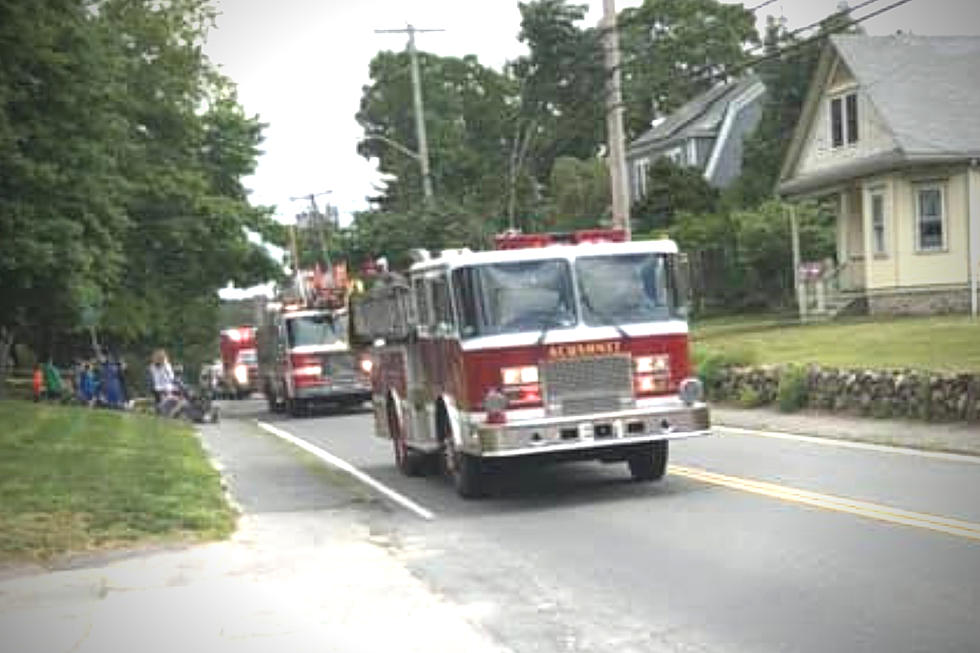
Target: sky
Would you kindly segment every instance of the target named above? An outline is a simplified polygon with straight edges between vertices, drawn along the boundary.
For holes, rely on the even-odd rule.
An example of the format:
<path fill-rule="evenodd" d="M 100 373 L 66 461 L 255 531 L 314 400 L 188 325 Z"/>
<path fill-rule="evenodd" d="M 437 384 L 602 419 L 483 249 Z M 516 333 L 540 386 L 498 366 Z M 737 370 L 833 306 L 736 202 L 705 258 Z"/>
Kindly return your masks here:
<path fill-rule="evenodd" d="M 376 34 L 375 29 L 399 29 L 411 22 L 416 28 L 438 28 L 446 31 L 418 34 L 417 48 L 445 56 L 477 55 L 482 64 L 498 68 L 526 51 L 517 39 L 520 17 L 516 0 L 426 0 L 422 2 L 389 0 L 214 0 L 220 13 L 204 50 L 238 86 L 239 98 L 248 113 L 257 115 L 268 125 L 256 174 L 246 180 L 253 204 L 275 205 L 277 217 L 288 222 L 306 206 L 306 200 L 291 200 L 301 195 L 330 192 L 317 200 L 339 208 L 341 225 L 349 222 L 352 212 L 368 208 L 366 198 L 380 181 L 375 164 L 357 154 L 356 147 L 362 131 L 355 121 L 363 86 L 368 84 L 369 61 L 380 50 L 402 50 L 406 44 L 405 34 Z M 899 30 L 928 35 L 980 34 L 980 0 L 914 0 L 863 24 L 869 34 L 889 34 Z M 779 0 L 756 12 L 762 25 L 767 14 L 784 17 L 790 30 L 816 21 L 835 10 L 839 0 Z M 586 23 L 596 25 L 602 13 L 602 0 L 580 0 L 590 7 Z M 895 0 L 881 0 L 853 14 L 858 17 Z M 640 4 L 640 0 L 616 0 L 617 11 Z M 763 0 L 748 0 L 747 6 L 759 5 Z"/>

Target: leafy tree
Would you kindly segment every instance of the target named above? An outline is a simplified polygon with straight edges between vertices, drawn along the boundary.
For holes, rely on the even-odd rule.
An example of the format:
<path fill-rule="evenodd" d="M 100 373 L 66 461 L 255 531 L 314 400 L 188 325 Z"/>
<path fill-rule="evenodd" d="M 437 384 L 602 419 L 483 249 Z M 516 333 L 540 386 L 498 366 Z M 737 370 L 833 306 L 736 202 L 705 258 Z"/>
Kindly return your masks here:
<path fill-rule="evenodd" d="M 600 227 L 600 221 L 608 217 L 611 203 L 609 174 L 605 162 L 599 159 L 581 160 L 570 157 L 560 157 L 555 162 L 552 168 L 549 187 L 550 203 L 546 218 L 548 227 L 557 230 L 570 230 Z"/>
<path fill-rule="evenodd" d="M 200 0 L 178 0 L 150 5 L 119 0 L 108 0 L 100 6 L 100 27 L 113 35 L 121 78 L 130 80 L 127 93 L 119 98 L 119 109 L 131 128 L 130 146 L 123 154 L 129 180 L 126 202 L 131 225 L 123 235 L 127 256 L 124 279 L 112 288 L 106 312 L 105 328 L 118 339 L 174 345 L 180 354 L 185 342 L 215 331 L 217 316 L 216 291 L 230 280 L 242 286 L 266 279 L 275 272 L 272 262 L 246 237 L 246 228 L 269 235 L 270 211 L 250 206 L 241 179 L 254 170 L 263 127 L 257 118 L 247 116 L 238 104 L 233 85 L 213 68 L 199 48 L 215 13 L 208 3 Z"/>
<path fill-rule="evenodd" d="M 383 256 L 387 258 L 391 269 L 403 269 L 410 264 L 412 249 L 423 248 L 435 251 L 452 248 L 467 247 L 478 248 L 486 245 L 491 233 L 481 216 L 467 211 L 465 207 L 437 197 L 431 204 L 418 206 L 404 212 L 375 210 L 356 214 L 352 225 L 343 232 L 342 237 L 352 266 L 356 268 L 366 261 Z"/>
<path fill-rule="evenodd" d="M 10 343 L 15 336 L 46 356 L 57 343 L 76 343 L 79 329 L 96 326 L 118 344 L 161 344 L 205 348 L 214 337 L 217 301 L 215 291 L 229 280 L 245 283 L 267 277 L 271 262 L 246 237 L 246 229 L 272 236 L 278 232 L 266 209 L 250 207 L 241 179 L 253 171 L 263 125 L 240 109 L 232 83 L 217 73 L 199 47 L 215 13 L 206 0 L 165 0 L 158 2 L 55 0 L 36 7 L 0 0 L 0 135 L 0 375 Z"/>
<path fill-rule="evenodd" d="M 623 93 L 626 106 L 627 133 L 635 137 L 648 128 L 653 118 L 671 113 L 688 100 L 708 89 L 731 70 L 747 61 L 746 47 L 758 42 L 754 14 L 740 5 L 724 4 L 715 0 L 645 0 L 641 6 L 623 10 L 618 17 L 623 57 Z"/>
<path fill-rule="evenodd" d="M 632 208 L 633 230 L 637 233 L 668 229 L 680 213 L 692 213 L 698 215 L 712 214 L 718 209 L 719 195 L 717 190 L 709 185 L 698 168 L 679 166 L 666 158 L 659 158 L 649 168 L 646 195 L 635 203 Z"/>
<path fill-rule="evenodd" d="M 520 85 L 520 117 L 532 135 L 529 166 L 533 177 L 542 182 L 549 178 L 554 161 L 559 157 L 566 156 L 582 159 L 594 158 L 605 139 L 604 83 L 606 78 L 600 36 L 598 30 L 578 27 L 587 9 L 586 5 L 569 4 L 564 0 L 535 0 L 519 3 L 521 28 L 517 38 L 529 48 L 529 54 L 519 58 L 509 66 Z"/>
<path fill-rule="evenodd" d="M 847 27 L 848 13 L 836 12 L 823 20 L 816 36 L 803 39 L 786 29 L 782 22 L 768 16 L 763 42 L 765 59 L 753 68 L 766 87 L 767 92 L 763 114 L 758 127 L 745 143 L 741 176 L 726 193 L 726 201 L 735 206 L 745 208 L 754 207 L 773 196 L 779 173 L 800 114 L 825 41 L 823 36 L 845 29 L 852 32 L 859 31 L 859 26 Z"/>
<path fill-rule="evenodd" d="M 92 28 L 88 10 L 81 2 L 49 2 L 36 6 L 10 0 L 0 1 L 0 97 L 5 98 L 0 108 L 0 392 L 11 342 L 20 337 L 38 345 L 52 342 L 53 334 L 77 323 L 86 300 L 97 299 L 106 280 L 118 279 L 123 252 L 115 236 L 127 223 L 120 193 L 125 185 L 115 153 L 124 131 L 105 92 L 112 87 L 106 45 Z"/>
<path fill-rule="evenodd" d="M 505 173 L 512 135 L 514 85 L 506 76 L 480 65 L 476 57 L 441 57 L 424 52 L 418 53 L 434 195 L 489 216 L 503 215 L 506 181 Z M 382 209 L 404 212 L 415 209 L 422 203 L 420 169 L 417 162 L 391 142 L 418 151 L 408 53 L 380 52 L 372 61 L 370 67 L 371 85 L 365 86 L 357 118 L 366 133 L 358 148 L 359 154 L 379 159 L 379 169 L 388 176 L 378 203 Z"/>

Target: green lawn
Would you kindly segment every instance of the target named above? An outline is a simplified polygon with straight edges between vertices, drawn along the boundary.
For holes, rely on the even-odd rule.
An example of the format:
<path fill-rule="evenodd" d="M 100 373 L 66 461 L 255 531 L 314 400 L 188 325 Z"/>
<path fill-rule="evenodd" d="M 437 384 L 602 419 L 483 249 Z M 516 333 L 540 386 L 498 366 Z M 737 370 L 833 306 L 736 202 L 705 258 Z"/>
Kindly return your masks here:
<path fill-rule="evenodd" d="M 223 495 L 218 474 L 210 465 L 199 442 L 188 425 L 143 415 L 5 400 L 0 403 L 0 558 L 41 560 L 60 553 L 129 546 L 137 543 L 212 539 L 226 536 L 234 528 L 235 514 Z"/>
<path fill-rule="evenodd" d="M 727 328 L 724 320 L 713 320 L 706 324 L 695 325 L 692 334 L 696 354 L 699 358 L 716 353 L 728 354 L 760 364 L 815 363 L 826 366 L 882 368 L 911 368 L 934 371 L 963 372 L 980 372 L 980 323 L 963 316 L 942 316 L 925 318 L 882 318 L 808 325 L 790 325 L 774 319 L 757 318 L 755 322 L 747 319 L 733 319 Z"/>

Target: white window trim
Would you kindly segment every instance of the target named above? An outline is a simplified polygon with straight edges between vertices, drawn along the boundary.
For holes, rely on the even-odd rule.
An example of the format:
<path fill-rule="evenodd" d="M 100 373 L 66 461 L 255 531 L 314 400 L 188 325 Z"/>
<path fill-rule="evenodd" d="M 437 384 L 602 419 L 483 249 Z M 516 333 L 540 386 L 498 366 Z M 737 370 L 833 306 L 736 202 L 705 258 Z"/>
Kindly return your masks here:
<path fill-rule="evenodd" d="M 887 258 L 889 255 L 889 237 L 890 231 L 888 218 L 889 214 L 888 187 L 883 185 L 877 185 L 868 189 L 868 201 L 867 205 L 869 213 L 869 219 L 871 234 L 871 253 L 872 257 Z M 874 211 L 874 201 L 875 197 L 881 197 L 882 215 L 882 249 L 878 250 L 875 236 Z"/>
<path fill-rule="evenodd" d="M 921 254 L 943 253 L 948 251 L 948 219 L 947 215 L 948 207 L 946 188 L 946 182 L 930 182 L 914 184 L 912 195 L 914 206 L 914 235 L 915 252 Z M 920 240 L 921 232 L 920 224 L 921 220 L 919 194 L 927 190 L 938 190 L 940 199 L 942 241 L 939 247 L 922 248 Z"/>
<path fill-rule="evenodd" d="M 643 158 L 634 162 L 635 192 L 636 196 L 635 199 L 638 200 L 646 196 L 647 190 L 647 180 L 649 169 L 649 158 Z"/>
<path fill-rule="evenodd" d="M 832 151 L 838 151 L 856 147 L 861 141 L 861 132 L 860 119 L 862 112 L 860 96 L 855 88 L 850 87 L 836 91 L 827 97 L 828 124 L 828 143 Z M 855 102 L 857 113 L 856 121 L 858 136 L 853 142 L 849 140 L 849 122 L 847 112 L 847 96 L 855 95 Z M 832 108 L 834 100 L 841 100 L 841 118 L 842 140 L 841 145 L 835 145 L 833 137 L 833 112 Z"/>

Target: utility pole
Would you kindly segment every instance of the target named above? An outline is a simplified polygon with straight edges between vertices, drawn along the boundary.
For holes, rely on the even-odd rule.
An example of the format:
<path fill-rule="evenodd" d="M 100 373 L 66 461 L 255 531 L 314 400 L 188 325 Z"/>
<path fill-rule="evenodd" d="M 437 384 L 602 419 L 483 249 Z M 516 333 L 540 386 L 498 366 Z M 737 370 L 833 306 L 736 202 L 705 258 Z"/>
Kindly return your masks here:
<path fill-rule="evenodd" d="M 629 205 L 628 180 L 625 157 L 625 143 L 621 89 L 620 54 L 616 19 L 615 0 L 603 0 L 603 28 L 605 32 L 604 42 L 606 75 L 606 109 L 608 152 L 612 200 L 612 227 L 625 230 L 627 240 L 631 239 Z"/>
<path fill-rule="evenodd" d="M 426 32 L 440 32 L 444 29 L 418 29 L 410 24 L 404 29 L 375 30 L 375 33 L 408 33 L 408 50 L 411 66 L 411 76 L 413 88 L 413 100 L 416 123 L 416 132 L 418 143 L 418 159 L 421 169 L 424 196 L 427 202 L 431 200 L 433 193 L 430 172 L 427 142 L 424 119 L 424 115 L 417 52 L 415 44 L 415 34 Z"/>
<path fill-rule="evenodd" d="M 316 197 L 328 195 L 332 193 L 332 189 L 318 193 L 311 193 L 290 198 L 291 201 L 295 201 L 305 199 L 309 201 L 311 211 L 310 216 L 311 226 L 316 232 L 321 251 L 329 267 L 329 253 L 324 235 L 324 228 L 320 218 L 319 210 L 316 201 Z M 295 229 L 292 229 L 292 240 L 293 254 L 296 259 L 296 269 L 298 269 L 299 263 L 297 246 L 295 233 Z"/>

